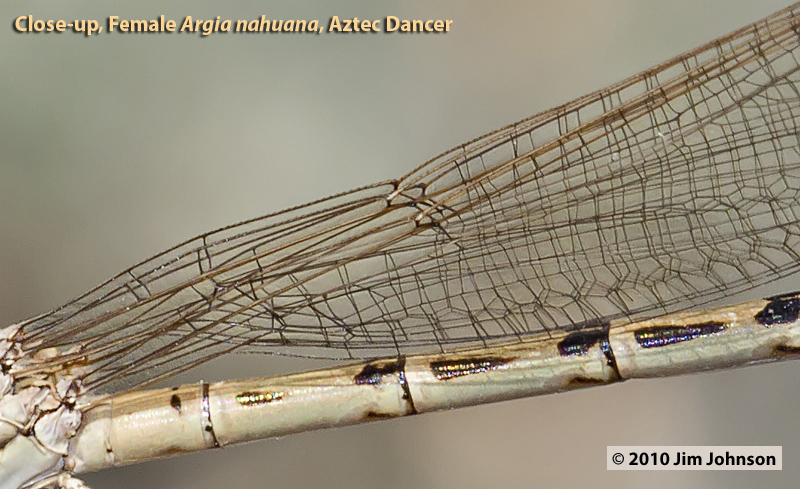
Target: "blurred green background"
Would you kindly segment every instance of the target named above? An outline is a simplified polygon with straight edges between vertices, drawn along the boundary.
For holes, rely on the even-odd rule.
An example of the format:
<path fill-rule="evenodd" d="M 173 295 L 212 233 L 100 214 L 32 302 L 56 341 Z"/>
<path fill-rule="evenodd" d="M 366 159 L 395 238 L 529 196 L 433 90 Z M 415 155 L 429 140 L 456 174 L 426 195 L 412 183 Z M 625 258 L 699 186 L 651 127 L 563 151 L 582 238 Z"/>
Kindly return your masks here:
<path fill-rule="evenodd" d="M 0 7 L 0 215 L 0 324 L 15 322 L 62 304 L 131 264 L 200 232 L 401 174 L 437 153 L 488 131 L 609 84 L 788 5 L 788 1 L 716 0 L 554 0 L 518 2 L 411 1 L 201 2 L 9 0 Z M 85 475 L 92 488 L 348 487 L 353 488 L 620 487 L 789 487 L 798 474 L 798 365 L 792 363 L 615 386 L 289 437 Z M 166 34 L 128 35 L 16 34 L 11 27 L 16 16 L 28 14 L 47 19 L 119 18 L 232 18 L 323 19 L 331 17 L 453 19 L 452 31 L 446 35 L 350 34 L 346 35 Z M 783 472 L 606 472 L 605 445 L 783 445 Z M 175 382 L 275 374 L 319 364 L 267 358 L 235 357 L 216 362 Z M 800 289 L 789 280 L 768 292 Z"/>

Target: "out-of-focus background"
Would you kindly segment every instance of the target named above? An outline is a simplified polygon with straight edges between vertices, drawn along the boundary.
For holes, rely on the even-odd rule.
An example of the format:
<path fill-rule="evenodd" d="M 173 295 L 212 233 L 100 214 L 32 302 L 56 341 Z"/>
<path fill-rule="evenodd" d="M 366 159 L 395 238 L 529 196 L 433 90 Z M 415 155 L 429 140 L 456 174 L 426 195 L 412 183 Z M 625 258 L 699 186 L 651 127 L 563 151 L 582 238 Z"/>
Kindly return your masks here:
<path fill-rule="evenodd" d="M 62 304 L 129 265 L 200 232 L 404 173 L 441 151 L 486 132 L 611 83 L 789 5 L 787 0 L 551 0 L 503 2 L 415 1 L 198 2 L 8 0 L 0 8 L 0 324 L 12 323 Z M 789 487 L 797 479 L 800 443 L 798 364 L 790 363 L 615 386 L 294 436 L 85 475 L 92 488 L 345 487 L 349 488 L 626 487 Z M 452 31 L 445 35 L 327 34 L 97 35 L 14 34 L 12 20 L 27 13 L 43 19 L 169 18 L 223 18 L 328 19 L 333 15 L 374 19 L 391 15 L 411 19 L 453 19 Z M 605 445 L 783 445 L 783 472 L 606 472 Z M 232 357 L 214 363 L 175 382 L 277 374 L 319 364 L 268 358 Z M 767 292 L 799 289 L 788 280 Z"/>

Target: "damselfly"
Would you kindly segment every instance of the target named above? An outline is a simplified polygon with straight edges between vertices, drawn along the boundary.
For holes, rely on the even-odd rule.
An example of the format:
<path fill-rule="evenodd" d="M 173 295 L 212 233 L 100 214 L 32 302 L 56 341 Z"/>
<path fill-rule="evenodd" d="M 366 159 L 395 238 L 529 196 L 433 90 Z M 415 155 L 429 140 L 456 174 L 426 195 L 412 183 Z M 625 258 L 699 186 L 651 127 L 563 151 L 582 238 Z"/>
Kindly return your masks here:
<path fill-rule="evenodd" d="M 529 333 L 546 330 L 558 337 L 561 331 L 598 325 L 598 318 L 644 316 L 687 308 L 787 274 L 795 264 L 791 240 L 796 208 L 792 136 L 792 66 L 780 64 L 793 56 L 763 46 L 794 42 L 792 22 L 771 24 L 758 47 L 749 38 L 740 54 L 694 57 L 671 74 L 679 78 L 684 68 L 699 74 L 693 85 L 676 85 L 701 96 L 690 103 L 666 89 L 670 74 L 651 79 L 643 93 L 662 84 L 665 101 L 645 93 L 646 104 L 624 104 L 637 88 L 616 100 L 611 96 L 602 111 L 565 122 L 538 141 L 516 125 L 514 138 L 496 140 L 502 153 L 446 163 L 445 174 L 478 183 L 470 188 L 457 181 L 451 190 L 426 174 L 423 185 L 392 184 L 373 203 L 396 202 L 376 210 L 375 219 L 384 224 L 388 208 L 403 215 L 380 232 L 369 226 L 368 241 L 357 235 L 335 236 L 357 249 L 325 248 L 310 260 L 303 260 L 308 249 L 294 243 L 285 252 L 278 241 L 300 235 L 315 240 L 325 236 L 343 216 L 327 217 L 319 232 L 308 221 L 265 247 L 268 264 L 254 253 L 246 275 L 240 261 L 251 255 L 238 255 L 223 281 L 218 275 L 209 290 L 201 280 L 195 284 L 194 312 L 181 297 L 179 309 L 167 304 L 163 311 L 182 315 L 162 329 L 162 351 L 179 355 L 155 357 L 150 351 L 121 346 L 112 335 L 125 331 L 108 322 L 142 310 L 140 293 L 153 294 L 153 286 L 139 279 L 126 289 L 132 309 L 103 318 L 96 340 L 103 352 L 118 351 L 108 368 L 78 373 L 88 393 L 117 392 L 158 378 L 135 355 L 186 362 L 183 337 L 225 350 L 234 347 L 267 351 L 286 342 L 301 343 L 298 354 L 314 354 L 313 347 L 348 346 L 343 353 L 367 348 L 366 358 L 387 353 L 371 350 L 380 345 L 405 352 L 416 345 L 423 350 L 528 337 Z M 83 337 L 54 324 L 50 315 L 42 324 L 39 344 L 32 325 L 29 346 L 22 342 L 22 358 L 8 364 L 18 377 L 57 364 L 60 372 L 71 357 L 76 365 L 102 365 L 86 361 L 91 341 L 85 316 L 75 323 Z M 502 355 L 484 356 L 460 363 L 442 359 L 440 383 L 503 373 L 514 361 Z M 223 304 L 238 308 L 244 299 L 266 308 L 272 325 L 255 324 L 265 316 L 234 319 L 223 315 L 218 323 L 209 323 L 204 307 L 215 308 L 214 301 L 230 293 L 242 295 Z M 663 342 L 715 337 L 734 327 L 716 317 L 690 324 L 690 329 L 650 331 Z M 373 389 L 375 379 L 397 376 L 404 369 L 394 360 L 360 367 L 349 379 Z M 279 391 L 250 391 L 235 396 L 241 406 L 279 406 L 293 394 Z M 604 344 L 581 335 L 557 340 L 562 358 L 581 357 L 581 348 Z M 751 316 L 782 324 L 772 312 L 793 308 L 791 296 L 778 305 L 761 303 Z M 186 260 L 204 280 L 217 265 L 217 258 L 202 254 Z M 32 359 L 33 348 L 43 350 L 49 342 L 59 350 L 57 360 Z M 720 60 L 737 66 L 716 77 L 708 66 Z M 603 118 L 601 126 L 584 126 L 614 107 L 626 108 Z M 165 267 L 148 265 L 141 270 L 158 274 L 174 269 L 171 260 Z M 725 110 L 724 95 L 739 96 L 735 110 Z M 159 327 L 148 326 L 139 330 L 149 342 Z M 236 233 L 211 249 L 222 249 L 243 235 Z M 186 399 L 182 394 L 169 407 L 180 413 Z M 70 354 L 63 344 L 77 340 L 81 348 Z M 670 112 L 696 118 L 696 122 L 670 118 Z M 326 326 L 324 340 L 315 339 L 318 326 Z M 268 268 L 289 263 L 291 269 L 277 272 Z M 178 369 L 164 364 L 165 377 Z M 612 139 L 615 123 L 620 123 L 620 134 Z M 394 241 L 394 230 L 401 230 L 402 241 Z M 782 240 L 770 235 L 777 230 L 786 234 Z M 314 274 L 329 267 L 336 274 Z M 534 275 L 516 276 L 530 267 Z M 249 228 L 246 238 L 261 236 Z M 758 160 L 744 154 L 751 147 Z M 606 139 L 590 138 L 600 130 Z M 554 137 L 564 140 L 548 149 Z M 267 301 L 257 294 L 268 290 Z M 788 353 L 792 344 L 779 344 Z M 591 382 L 588 376 L 571 380 Z M 362 200 L 352 211 L 364 209 Z M 584 233 L 577 241 L 571 232 Z M 715 193 L 724 186 L 732 192 Z"/>

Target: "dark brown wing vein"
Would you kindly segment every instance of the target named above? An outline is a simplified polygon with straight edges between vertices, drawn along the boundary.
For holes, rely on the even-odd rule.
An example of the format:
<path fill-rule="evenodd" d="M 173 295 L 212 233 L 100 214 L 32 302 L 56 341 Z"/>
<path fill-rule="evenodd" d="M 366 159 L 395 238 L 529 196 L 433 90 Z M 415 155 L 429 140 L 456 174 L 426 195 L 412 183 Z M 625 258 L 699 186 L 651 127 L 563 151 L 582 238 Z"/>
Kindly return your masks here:
<path fill-rule="evenodd" d="M 797 5 L 611 87 L 494 132 L 434 158 L 399 181 L 383 183 L 205 234 L 136 266 L 68 305 L 24 324 L 24 349 L 82 346 L 79 352 L 52 360 L 24 361 L 15 366 L 20 372 L 61 368 L 69 362 L 89 365 L 85 385 L 111 393 L 165 377 L 229 351 L 264 352 L 343 358 L 367 357 L 480 345 L 539 332 L 577 328 L 601 318 L 638 318 L 693 307 L 795 272 L 800 264 L 800 158 L 797 121 L 800 116 Z"/>

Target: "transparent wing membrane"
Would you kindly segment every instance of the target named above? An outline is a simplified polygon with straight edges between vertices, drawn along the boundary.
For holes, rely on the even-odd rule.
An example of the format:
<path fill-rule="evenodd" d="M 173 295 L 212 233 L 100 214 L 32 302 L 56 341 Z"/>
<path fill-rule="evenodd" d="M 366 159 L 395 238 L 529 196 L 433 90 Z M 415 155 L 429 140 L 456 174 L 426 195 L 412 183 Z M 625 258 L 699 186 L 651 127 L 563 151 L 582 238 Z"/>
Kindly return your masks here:
<path fill-rule="evenodd" d="M 572 329 L 614 318 L 643 318 L 694 307 L 798 271 L 800 264 L 800 157 L 797 121 L 800 116 L 798 6 L 793 7 L 617 84 L 466 143 L 426 163 L 399 180 L 381 183 L 205 234 L 147 260 L 56 311 L 23 323 L 23 349 L 58 347 L 62 356 L 23 363 L 22 370 L 58 369 L 71 362 L 86 368 L 86 387 L 112 393 L 155 381 L 231 351 L 275 353 L 340 358 L 363 358 L 484 345 L 550 331 Z"/>

